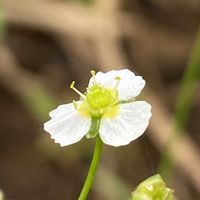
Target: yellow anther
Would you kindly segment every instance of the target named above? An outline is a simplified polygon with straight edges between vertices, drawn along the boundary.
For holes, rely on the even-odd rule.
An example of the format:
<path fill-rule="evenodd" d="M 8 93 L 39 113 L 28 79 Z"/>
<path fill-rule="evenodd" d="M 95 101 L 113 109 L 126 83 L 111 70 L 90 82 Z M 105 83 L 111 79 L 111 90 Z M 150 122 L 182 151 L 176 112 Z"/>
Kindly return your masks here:
<path fill-rule="evenodd" d="M 91 70 L 90 72 L 93 77 L 94 77 L 96 73 L 95 70 Z"/>
<path fill-rule="evenodd" d="M 117 81 L 115 86 L 114 87 L 115 91 L 116 90 L 121 80 L 122 79 L 118 76 L 116 76 L 115 79 Z"/>
<path fill-rule="evenodd" d="M 96 74 L 95 70 L 91 70 L 90 72 L 92 76 L 94 84 L 96 84 L 95 76 Z"/>
<path fill-rule="evenodd" d="M 70 88 L 73 89 L 75 85 L 75 81 L 72 81 L 71 85 L 70 83 Z"/>
<path fill-rule="evenodd" d="M 72 81 L 71 85 L 70 83 L 70 88 L 72 89 L 84 99 L 86 99 L 86 96 L 74 87 L 75 85 L 75 81 Z"/>
<path fill-rule="evenodd" d="M 76 110 L 78 109 L 78 105 L 76 101 L 74 99 L 73 101 L 73 105 Z"/>

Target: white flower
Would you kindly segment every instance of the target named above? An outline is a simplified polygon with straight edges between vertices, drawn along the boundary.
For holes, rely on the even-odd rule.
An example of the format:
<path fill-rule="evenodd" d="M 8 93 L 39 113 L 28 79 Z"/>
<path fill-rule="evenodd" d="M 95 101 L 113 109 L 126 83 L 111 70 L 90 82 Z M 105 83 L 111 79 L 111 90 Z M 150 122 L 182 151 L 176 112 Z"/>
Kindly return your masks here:
<path fill-rule="evenodd" d="M 141 76 L 136 76 L 134 73 L 127 69 L 121 70 L 113 70 L 106 73 L 98 72 L 96 75 L 94 71 L 91 72 L 92 76 L 89 82 L 89 85 L 85 94 L 83 94 L 76 89 L 73 81 L 70 87 L 80 95 L 80 100 L 69 104 L 60 105 L 54 110 L 49 113 L 51 119 L 44 124 L 44 129 L 50 133 L 52 139 L 53 139 L 62 146 L 70 145 L 79 141 L 85 136 L 89 138 L 95 137 L 98 133 L 104 143 L 115 147 L 129 144 L 131 142 L 143 134 L 148 125 L 151 114 L 151 105 L 144 101 L 134 101 L 135 97 L 139 95 L 145 84 L 145 82 Z"/>

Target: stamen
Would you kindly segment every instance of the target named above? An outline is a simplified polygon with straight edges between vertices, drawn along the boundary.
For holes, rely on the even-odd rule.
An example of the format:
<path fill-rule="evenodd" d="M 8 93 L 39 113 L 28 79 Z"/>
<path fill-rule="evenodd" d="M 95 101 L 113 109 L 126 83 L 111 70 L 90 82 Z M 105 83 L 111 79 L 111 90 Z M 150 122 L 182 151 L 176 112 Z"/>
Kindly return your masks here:
<path fill-rule="evenodd" d="M 96 73 L 95 70 L 91 70 L 90 72 L 92 76 L 95 76 Z"/>
<path fill-rule="evenodd" d="M 94 83 L 95 85 L 96 83 L 95 76 L 96 74 L 95 70 L 91 70 L 90 72 L 92 76 Z"/>
<path fill-rule="evenodd" d="M 118 76 L 116 77 L 115 78 L 116 82 L 117 81 L 115 86 L 114 87 L 115 91 L 119 85 L 119 84 L 121 80 L 122 79 Z"/>
<path fill-rule="evenodd" d="M 78 105 L 76 101 L 74 99 L 73 101 L 73 105 L 76 110 L 78 109 Z"/>
<path fill-rule="evenodd" d="M 84 99 L 86 99 L 86 96 L 74 87 L 75 83 L 75 81 L 72 81 L 71 85 L 70 83 L 70 88 L 72 89 L 77 93 Z"/>

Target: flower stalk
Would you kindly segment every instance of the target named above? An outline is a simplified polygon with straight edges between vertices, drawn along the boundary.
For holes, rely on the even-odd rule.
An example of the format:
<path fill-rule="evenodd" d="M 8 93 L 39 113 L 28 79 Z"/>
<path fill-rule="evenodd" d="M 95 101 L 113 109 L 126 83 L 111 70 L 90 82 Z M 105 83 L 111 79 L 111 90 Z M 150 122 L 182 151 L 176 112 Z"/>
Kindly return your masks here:
<path fill-rule="evenodd" d="M 99 163 L 102 150 L 102 148 L 103 144 L 101 139 L 99 135 L 98 135 L 96 139 L 96 143 L 94 151 L 92 160 L 88 174 L 83 187 L 81 192 L 78 198 L 78 200 L 86 200 L 89 192 L 91 188 L 94 181 L 94 179 L 98 165 Z"/>

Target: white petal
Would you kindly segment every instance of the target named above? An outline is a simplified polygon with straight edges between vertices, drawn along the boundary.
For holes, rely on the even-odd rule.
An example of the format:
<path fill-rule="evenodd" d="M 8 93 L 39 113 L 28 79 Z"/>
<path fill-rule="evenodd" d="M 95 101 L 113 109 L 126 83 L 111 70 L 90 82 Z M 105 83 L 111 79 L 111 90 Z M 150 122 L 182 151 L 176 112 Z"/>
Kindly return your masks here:
<path fill-rule="evenodd" d="M 137 102 L 133 102 L 120 105 L 120 110 L 118 116 L 115 118 L 102 118 L 99 133 L 102 140 L 105 143 L 112 146 L 116 146 L 126 145 L 137 138 L 143 134 L 149 123 L 149 120 L 151 116 L 151 105 L 144 101 L 135 101 Z"/>
<path fill-rule="evenodd" d="M 115 79 L 116 77 L 120 77 L 121 79 L 117 88 L 120 100 L 125 100 L 133 98 L 139 95 L 141 91 L 144 87 L 145 86 L 145 82 L 142 78 L 141 76 L 136 76 L 134 73 L 127 69 L 123 69 L 121 70 L 113 70 L 106 73 L 98 72 L 95 76 L 95 80 L 94 82 L 94 77 L 91 78 L 89 82 L 89 87 L 95 83 L 95 81 L 106 87 L 111 87 L 111 88 L 115 87 L 116 83 L 117 83 Z"/>
<path fill-rule="evenodd" d="M 51 119 L 47 122 L 44 125 L 44 130 L 45 130 L 49 133 L 50 133 L 52 139 L 54 139 L 56 143 L 58 143 L 62 146 L 70 145 L 79 141 L 86 135 L 89 130 L 91 123 L 91 119 L 86 117 L 83 117 L 74 107 L 72 103 L 68 104 L 66 104 L 58 106 L 57 108 L 49 113 L 52 119 Z M 81 104 L 81 101 L 78 101 L 77 104 Z"/>

